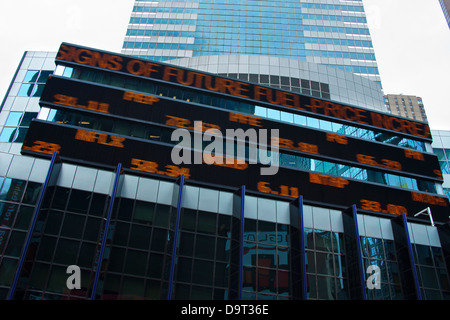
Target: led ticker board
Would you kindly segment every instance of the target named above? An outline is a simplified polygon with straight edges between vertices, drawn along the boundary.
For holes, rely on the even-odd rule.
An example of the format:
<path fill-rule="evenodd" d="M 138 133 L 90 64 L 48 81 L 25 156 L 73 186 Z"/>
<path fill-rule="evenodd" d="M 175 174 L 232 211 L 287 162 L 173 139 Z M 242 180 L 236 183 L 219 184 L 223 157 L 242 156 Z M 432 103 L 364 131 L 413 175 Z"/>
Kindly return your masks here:
<path fill-rule="evenodd" d="M 100 113 L 104 115 L 114 115 L 123 118 L 136 119 L 140 121 L 148 121 L 180 128 L 193 129 L 194 122 L 201 120 L 205 129 L 215 128 L 224 133 L 226 129 L 279 129 L 279 138 L 271 142 L 283 149 L 296 152 L 319 159 L 336 161 L 356 166 L 371 168 L 387 171 L 395 174 L 402 172 L 406 175 L 422 177 L 442 182 L 442 175 L 437 158 L 434 154 L 424 153 L 392 146 L 388 144 L 376 143 L 330 132 L 327 132 L 265 119 L 249 115 L 213 108 L 202 106 L 184 101 L 101 86 L 65 78 L 53 77 L 48 80 L 41 97 L 41 104 L 50 106 L 54 108 L 67 108 Z"/>
<path fill-rule="evenodd" d="M 342 104 L 263 86 L 222 77 L 192 70 L 118 54 L 106 52 L 64 43 L 60 47 L 56 58 L 57 62 L 74 65 L 79 65 L 98 68 L 124 74 L 160 80 L 186 86 L 193 87 L 209 91 L 252 100 L 256 103 L 268 103 L 297 110 L 301 113 L 312 114 L 339 119 L 349 123 L 358 124 L 365 127 L 374 127 L 424 139 L 431 140 L 431 134 L 429 126 L 425 123 L 411 120 L 391 115 L 357 107 Z"/>
<path fill-rule="evenodd" d="M 244 184 L 248 190 L 262 193 L 293 198 L 302 195 L 306 201 L 348 207 L 354 204 L 361 210 L 389 214 L 406 214 L 411 216 L 427 207 L 431 208 L 435 221 L 448 221 L 449 211 L 449 203 L 446 197 L 382 186 L 323 174 L 319 174 L 301 170 L 292 170 L 281 167 L 276 175 L 260 176 L 261 165 L 251 164 L 222 165 L 192 164 L 174 165 L 171 159 L 171 151 L 173 146 L 136 139 L 122 137 L 100 132 L 33 120 L 22 148 L 23 154 L 48 157 L 56 151 L 63 160 L 72 161 L 76 163 L 93 163 L 111 168 L 121 163 L 125 170 L 167 176 L 175 178 L 184 175 L 188 181 L 197 181 L 214 185 L 221 185 L 238 188 Z"/>

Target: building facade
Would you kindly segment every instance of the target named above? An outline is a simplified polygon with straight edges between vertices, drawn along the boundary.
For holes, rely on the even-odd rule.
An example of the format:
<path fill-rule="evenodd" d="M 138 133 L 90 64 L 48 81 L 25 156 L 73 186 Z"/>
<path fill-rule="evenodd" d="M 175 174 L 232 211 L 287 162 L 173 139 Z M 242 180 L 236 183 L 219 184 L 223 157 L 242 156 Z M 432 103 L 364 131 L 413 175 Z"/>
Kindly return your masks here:
<path fill-rule="evenodd" d="M 247 299 L 449 299 L 448 200 L 442 194 L 442 179 L 438 159 L 432 152 L 429 128 L 425 123 L 260 84 L 64 43 L 56 56 L 56 67 L 41 93 L 39 113 L 22 140 L 9 127 L 20 128 L 28 108 L 34 96 L 16 100 L 21 89 L 11 89 L 2 107 L 2 136 L 9 136 L 0 155 L 2 180 L 0 203 L 2 207 L 0 279 L 0 293 L 3 299 Z M 213 139 L 194 142 L 199 133 L 216 135 L 224 128 L 262 129 L 279 130 L 279 135 L 266 148 L 278 147 L 279 168 L 276 175 L 261 175 L 259 170 L 268 164 L 250 152 L 250 143 L 241 161 L 206 164 L 173 163 L 171 155 L 176 145 L 186 147 L 186 141 L 172 140 L 171 135 L 177 128 L 194 139 L 193 150 L 204 152 Z M 24 60 L 10 88 L 40 83 L 38 66 L 27 65 Z M 81 273 L 80 288 L 68 287 L 68 266 L 80 267 Z M 433 216 L 415 214 L 429 207 Z M 217 149 L 208 159 L 221 156 Z M 256 152 L 265 148 L 259 143 Z"/>
<path fill-rule="evenodd" d="M 423 102 L 421 97 L 414 96 L 410 95 L 402 95 L 387 94 L 385 97 L 385 101 L 388 112 L 397 115 L 407 118 L 414 119 L 421 121 L 427 122 L 427 118 Z"/>
<path fill-rule="evenodd" d="M 444 192 L 450 199 L 450 164 L 449 166 L 450 158 L 450 132 L 443 130 L 432 130 L 433 141 L 432 146 L 434 153 L 437 155 L 442 173 L 444 178 L 443 189 L 444 187 Z"/>
<path fill-rule="evenodd" d="M 278 87 L 289 87 L 296 91 L 332 99 L 343 103 L 359 105 L 385 111 L 380 78 L 362 1 L 354 1 L 346 4 L 336 0 L 329 0 L 318 3 L 314 1 L 230 1 L 194 0 L 177 2 L 169 1 L 136 1 L 124 41 L 122 53 L 156 61 L 169 61 L 174 64 L 220 74 L 239 79 L 267 84 Z"/>

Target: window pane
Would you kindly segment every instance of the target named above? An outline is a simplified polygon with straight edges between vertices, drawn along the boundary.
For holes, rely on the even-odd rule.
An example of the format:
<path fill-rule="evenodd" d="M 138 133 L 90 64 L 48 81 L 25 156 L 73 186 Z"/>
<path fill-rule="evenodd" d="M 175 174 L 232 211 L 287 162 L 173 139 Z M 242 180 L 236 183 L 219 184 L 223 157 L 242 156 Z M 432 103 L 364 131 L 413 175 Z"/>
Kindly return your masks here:
<path fill-rule="evenodd" d="M 19 90 L 18 95 L 18 96 L 27 97 L 32 97 L 34 94 L 35 93 L 34 84 L 22 84 L 22 85 Z"/>
<path fill-rule="evenodd" d="M 49 75 L 53 73 L 53 71 L 41 71 L 41 72 L 38 79 L 38 83 L 46 83 L 47 80 Z"/>
<path fill-rule="evenodd" d="M 89 217 L 87 221 L 83 237 L 85 240 L 96 241 L 100 238 L 99 237 L 101 226 L 101 219 L 97 218 Z"/>
<path fill-rule="evenodd" d="M 25 112 L 25 113 L 20 123 L 20 126 L 25 127 L 29 127 L 30 124 L 33 118 L 34 120 L 37 117 L 38 113 L 30 112 Z"/>
<path fill-rule="evenodd" d="M 16 137 L 14 138 L 14 142 L 19 143 L 25 142 L 24 141 L 25 137 L 28 130 L 28 128 L 18 128 L 18 132 Z"/>
<path fill-rule="evenodd" d="M 22 246 L 23 246 L 26 234 L 25 232 L 13 231 L 8 242 L 8 244 L 4 254 L 10 256 L 20 257 L 19 256 L 22 250 Z"/>
<path fill-rule="evenodd" d="M 0 285 L 5 286 L 10 286 L 14 278 L 16 267 L 17 269 L 18 260 L 15 259 L 3 258 L 0 265 Z"/>
<path fill-rule="evenodd" d="M 10 178 L 6 179 L 0 193 L 0 200 L 5 200 L 9 201 L 20 202 L 22 195 L 24 191 L 26 182 L 22 180 L 14 179 L 8 179 Z"/>
<path fill-rule="evenodd" d="M 164 252 L 165 251 L 165 247 L 167 240 L 167 232 L 166 230 L 158 229 L 154 229 L 152 236 L 151 246 L 151 250 L 160 252 Z"/>
<path fill-rule="evenodd" d="M 163 265 L 164 260 L 164 256 L 160 254 L 151 254 L 150 259 L 150 261 L 148 267 L 148 273 L 147 275 L 151 277 L 160 278 L 162 277 Z"/>
<path fill-rule="evenodd" d="M 195 256 L 200 258 L 213 259 L 214 257 L 215 244 L 215 240 L 213 237 L 201 236 L 197 236 L 195 251 Z"/>
<path fill-rule="evenodd" d="M 63 219 L 63 213 L 62 213 L 58 211 L 54 211 L 50 210 L 48 213 L 47 220 L 45 228 L 45 233 L 47 234 L 51 234 L 58 235 L 61 227 L 62 217 Z"/>
<path fill-rule="evenodd" d="M 0 225 L 2 226 L 11 227 L 12 224 L 17 211 L 18 205 L 16 204 L 4 202 L 0 202 Z"/>
<path fill-rule="evenodd" d="M 52 270 L 50 274 L 49 280 L 47 288 L 47 291 L 51 291 L 61 293 L 65 290 L 67 290 L 67 288 L 66 284 L 67 278 L 66 267 L 61 267 L 53 266 Z"/>
<path fill-rule="evenodd" d="M 15 228 L 25 230 L 29 229 L 28 228 L 30 223 L 31 217 L 34 211 L 34 207 L 22 206 L 21 206 L 18 213 L 15 224 Z"/>
<path fill-rule="evenodd" d="M 97 247 L 95 244 L 87 243 L 82 243 L 78 260 L 78 265 L 81 267 L 89 268 L 92 266 L 94 258 L 96 253 Z"/>
<path fill-rule="evenodd" d="M 195 231 L 196 225 L 196 211 L 194 210 L 184 208 L 183 211 L 181 221 L 181 229 L 185 230 L 194 231 Z"/>
<path fill-rule="evenodd" d="M 5 126 L 18 126 L 19 123 L 22 116 L 22 112 L 10 112 L 10 113 L 5 124 Z"/>
<path fill-rule="evenodd" d="M 155 204 L 142 201 L 136 201 L 134 212 L 133 220 L 138 222 L 151 224 L 153 221 L 153 219 Z"/>
<path fill-rule="evenodd" d="M 281 120 L 285 122 L 289 122 L 292 123 L 294 122 L 293 118 L 293 114 L 286 112 L 281 112 Z"/>
<path fill-rule="evenodd" d="M 257 106 L 255 106 L 255 110 L 254 114 L 257 116 L 266 117 L 267 111 L 267 109 L 263 107 Z"/>
<path fill-rule="evenodd" d="M 440 160 L 445 160 L 444 151 L 443 149 L 433 149 L 434 152 L 437 156 L 439 161 Z"/>
<path fill-rule="evenodd" d="M 280 120 L 280 113 L 281 115 L 280 111 L 272 109 L 268 109 L 267 117 L 271 119 L 278 120 Z"/>
<path fill-rule="evenodd" d="M 198 260 L 194 260 L 194 264 L 192 278 L 192 282 L 194 283 L 206 285 L 212 285 L 213 275 L 214 266 L 213 262 Z"/>
<path fill-rule="evenodd" d="M 199 216 L 197 230 L 199 232 L 211 234 L 215 234 L 216 230 L 216 219 L 217 215 L 212 213 L 207 212 L 199 211 Z"/>
<path fill-rule="evenodd" d="M 71 265 L 76 264 L 77 260 L 76 260 L 78 252 L 79 242 L 77 241 L 73 241 L 64 239 L 60 239 L 55 253 L 54 262 L 63 264 L 67 265 Z"/>
<path fill-rule="evenodd" d="M 67 67 L 65 67 L 65 69 L 63 73 L 63 77 L 71 77 L 73 72 L 73 68 Z"/>
<path fill-rule="evenodd" d="M 448 164 L 446 161 L 439 161 L 441 170 L 443 174 L 449 174 L 450 172 Z"/>
<path fill-rule="evenodd" d="M 307 119 L 305 116 L 295 114 L 294 117 L 294 123 L 300 125 L 306 125 Z"/>
<path fill-rule="evenodd" d="M 154 221 L 155 225 L 162 227 L 168 227 L 169 220 L 170 206 L 159 204 L 156 207 L 155 215 L 155 219 Z"/>
<path fill-rule="evenodd" d="M 39 71 L 30 70 L 29 72 L 28 70 L 22 82 L 36 82 L 37 78 L 38 80 Z"/>
<path fill-rule="evenodd" d="M 59 187 L 57 187 L 55 191 L 55 192 L 52 205 L 53 208 L 58 209 L 64 210 L 66 205 L 66 203 L 70 190 L 70 189 Z"/>
<path fill-rule="evenodd" d="M 148 249 L 149 245 L 151 232 L 151 228 L 149 227 L 137 225 L 132 225 L 131 231 L 130 233 L 129 246 L 132 247 L 142 249 Z"/>
<path fill-rule="evenodd" d="M 128 250 L 127 257 L 125 260 L 125 268 L 124 272 L 128 274 L 138 275 L 142 276 L 145 275 L 147 267 L 146 268 L 147 254 L 148 253 L 139 251 L 132 250 Z"/>
<path fill-rule="evenodd" d="M 444 149 L 447 159 L 450 160 L 450 149 Z"/>
<path fill-rule="evenodd" d="M 106 195 L 98 194 L 95 193 L 92 198 L 91 206 L 89 212 L 92 215 L 98 216 L 102 216 L 104 212 L 106 203 L 107 197 Z"/>
<path fill-rule="evenodd" d="M 91 196 L 91 193 L 86 191 L 76 190 L 72 190 L 67 210 L 80 213 L 86 213 L 87 211 Z"/>
<path fill-rule="evenodd" d="M 36 84 L 34 90 L 33 95 L 31 96 L 36 97 L 40 97 L 42 94 L 43 90 L 45 86 L 45 84 Z"/>
<path fill-rule="evenodd" d="M 0 135 L 0 142 L 13 142 L 16 134 L 16 128 L 5 127 L 2 131 Z"/>
<path fill-rule="evenodd" d="M 22 202 L 28 204 L 35 204 L 40 193 L 42 186 L 42 184 L 34 182 L 29 182 Z"/>
<path fill-rule="evenodd" d="M 62 236 L 67 237 L 80 239 L 81 237 L 83 230 L 85 220 L 85 216 L 70 214 L 69 213 L 65 215 L 65 216 L 61 233 Z"/>

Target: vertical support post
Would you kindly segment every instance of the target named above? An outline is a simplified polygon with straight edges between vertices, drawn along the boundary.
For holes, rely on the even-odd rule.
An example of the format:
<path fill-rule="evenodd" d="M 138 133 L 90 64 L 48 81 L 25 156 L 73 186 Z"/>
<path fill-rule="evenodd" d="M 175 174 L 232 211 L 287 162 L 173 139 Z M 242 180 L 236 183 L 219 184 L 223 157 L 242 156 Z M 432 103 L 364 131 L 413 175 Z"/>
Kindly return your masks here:
<path fill-rule="evenodd" d="M 408 228 L 406 215 L 403 214 L 391 220 L 394 237 L 394 243 L 398 260 L 400 280 L 404 294 L 404 299 L 411 300 L 422 300 L 419 285 L 414 256 L 412 250 Z"/>
<path fill-rule="evenodd" d="M 107 213 L 103 235 L 98 259 L 98 263 L 95 272 L 95 276 L 92 290 L 90 299 L 94 300 L 96 296 L 98 284 L 100 277 L 104 254 L 111 220 L 114 204 L 116 197 L 120 190 L 121 182 L 122 169 L 122 165 L 119 163 L 116 169 L 116 172 L 112 186 L 110 197 L 109 205 Z"/>
<path fill-rule="evenodd" d="M 239 262 L 239 290 L 238 299 L 242 301 L 243 274 L 243 262 L 244 240 L 244 217 L 245 209 L 244 211 L 245 203 L 245 186 L 242 186 L 241 197 L 241 202 L 240 223 L 240 241 Z"/>
<path fill-rule="evenodd" d="M 303 198 L 301 195 L 300 197 L 292 201 L 289 206 L 290 214 L 290 225 L 289 230 L 291 251 L 290 249 L 290 259 L 292 264 L 292 268 L 291 272 L 292 278 L 291 284 L 292 288 L 292 298 L 295 300 L 307 300 L 307 287 L 306 264 L 304 229 L 303 210 Z"/>
<path fill-rule="evenodd" d="M 348 272 L 350 285 L 350 299 L 355 300 L 366 300 L 367 298 L 365 283 L 365 275 L 363 265 L 361 247 L 357 216 L 357 210 L 355 204 L 343 212 L 344 238 Z"/>
<path fill-rule="evenodd" d="M 175 269 L 177 249 L 178 245 L 179 233 L 179 227 L 180 219 L 182 204 L 182 198 L 185 178 L 183 174 L 178 181 L 177 179 L 177 183 L 179 187 L 178 193 L 176 201 L 176 218 L 174 230 L 171 262 L 169 280 L 168 294 L 167 299 L 170 300 L 172 299 L 173 289 L 173 284 Z"/>
<path fill-rule="evenodd" d="M 245 190 L 245 186 L 243 186 L 233 194 L 233 206 L 232 225 L 230 249 L 230 269 L 229 292 L 229 299 L 234 300 L 242 300 L 243 274 L 243 261 L 244 239 L 244 224 Z"/>
<path fill-rule="evenodd" d="M 21 253 L 19 262 L 12 285 L 7 298 L 8 300 L 12 300 L 14 296 L 15 292 L 22 270 L 28 251 L 33 234 L 35 230 L 36 224 L 38 217 L 40 211 L 49 186 L 55 185 L 60 172 L 61 167 L 61 163 L 57 152 L 54 152 L 52 156 L 47 174 L 35 208 L 33 214 L 29 230 L 28 231 L 25 243 Z"/>

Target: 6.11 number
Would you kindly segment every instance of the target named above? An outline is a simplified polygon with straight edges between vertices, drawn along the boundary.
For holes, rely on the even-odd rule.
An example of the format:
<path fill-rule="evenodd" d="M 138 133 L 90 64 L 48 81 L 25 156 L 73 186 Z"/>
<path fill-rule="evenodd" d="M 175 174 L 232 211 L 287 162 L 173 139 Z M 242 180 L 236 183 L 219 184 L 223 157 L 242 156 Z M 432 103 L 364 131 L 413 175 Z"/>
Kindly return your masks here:
<path fill-rule="evenodd" d="M 299 196 L 299 191 L 297 187 L 289 187 L 284 185 L 280 185 L 278 189 L 274 190 L 270 187 L 270 183 L 261 181 L 257 183 L 257 188 L 259 192 L 260 192 L 277 195 L 296 198 Z"/>

